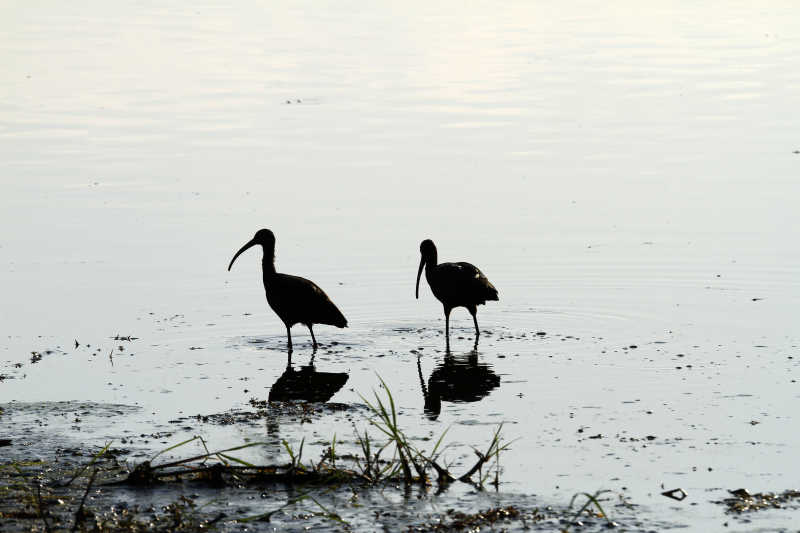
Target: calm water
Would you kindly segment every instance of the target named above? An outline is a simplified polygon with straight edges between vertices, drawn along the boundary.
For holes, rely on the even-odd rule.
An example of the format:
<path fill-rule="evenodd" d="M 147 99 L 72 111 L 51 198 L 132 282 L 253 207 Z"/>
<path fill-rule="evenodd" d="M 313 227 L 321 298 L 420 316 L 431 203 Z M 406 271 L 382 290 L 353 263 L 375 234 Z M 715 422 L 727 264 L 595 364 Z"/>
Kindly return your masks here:
<path fill-rule="evenodd" d="M 0 373 L 15 377 L 0 383 L 0 403 L 77 400 L 142 406 L 139 413 L 75 435 L 88 444 L 136 434 L 178 417 L 245 407 L 249 397 L 265 398 L 286 364 L 284 327 L 266 305 L 260 282 L 260 252 L 250 251 L 227 273 L 230 256 L 262 226 L 276 232 L 278 270 L 311 278 L 327 291 L 351 322 L 347 330 L 318 326 L 317 339 L 329 346 L 314 359 L 319 371 L 350 373 L 333 401 L 355 405 L 386 377 L 413 437 L 437 435 L 450 426 L 451 458 L 466 457 L 503 421 L 507 438 L 520 438 L 504 458 L 506 493 L 534 493 L 545 502 L 566 502 L 575 491 L 608 488 L 628 495 L 648 517 L 669 518 L 700 532 L 716 529 L 729 519 L 711 501 L 740 486 L 755 492 L 795 488 L 800 472 L 796 408 L 800 394 L 798 351 L 800 156 L 800 19 L 794 3 L 614 3 L 411 3 L 384 5 L 301 2 L 283 5 L 193 3 L 189 10 L 168 9 L 156 3 L 86 2 L 79 6 L 37 3 L 0 6 L 0 65 L 0 287 L 3 295 Z M 500 382 L 475 402 L 443 402 L 436 421 L 425 416 L 421 385 L 444 363 L 441 308 L 425 285 L 413 299 L 419 241 L 434 238 L 442 261 L 468 260 L 479 266 L 499 289 L 501 300 L 480 309 L 479 367 Z M 316 441 L 352 433 L 350 422 L 334 415 L 309 425 L 286 424 L 278 437 Z M 218 447 L 264 438 L 264 428 L 196 427 Z M 472 320 L 462 308 L 452 314 L 454 356 L 470 360 Z M 789 527 L 800 515 L 796 510 L 754 517 L 760 528 Z M 297 326 L 295 364 L 308 364 L 311 338 Z M 686 489 L 691 498 L 680 505 L 661 496 L 662 487 Z M 30 351 L 56 350 L 32 365 Z"/>

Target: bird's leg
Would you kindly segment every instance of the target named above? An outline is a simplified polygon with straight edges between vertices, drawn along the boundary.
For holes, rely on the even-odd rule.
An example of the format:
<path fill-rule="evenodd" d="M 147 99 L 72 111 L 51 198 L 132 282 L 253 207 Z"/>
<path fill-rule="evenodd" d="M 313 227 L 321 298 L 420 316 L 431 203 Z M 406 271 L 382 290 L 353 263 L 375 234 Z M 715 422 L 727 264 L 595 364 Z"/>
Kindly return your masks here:
<path fill-rule="evenodd" d="M 444 309 L 445 314 L 446 324 L 446 351 L 448 352 L 450 351 L 449 336 L 449 316 L 451 309 L 447 308 Z"/>
<path fill-rule="evenodd" d="M 469 307 L 469 311 L 472 316 L 474 322 L 475 330 L 475 337 L 476 345 L 480 335 L 479 328 L 476 316 L 476 310 L 474 307 L 470 308 Z"/>
<path fill-rule="evenodd" d="M 292 349 L 292 340 L 291 335 L 290 326 L 286 326 L 287 331 L 288 345 L 288 353 L 291 354 L 293 350 Z"/>
<path fill-rule="evenodd" d="M 317 342 L 314 335 L 313 328 L 313 324 L 309 324 L 308 327 L 312 337 L 313 349 L 314 352 L 316 352 L 318 347 Z"/>

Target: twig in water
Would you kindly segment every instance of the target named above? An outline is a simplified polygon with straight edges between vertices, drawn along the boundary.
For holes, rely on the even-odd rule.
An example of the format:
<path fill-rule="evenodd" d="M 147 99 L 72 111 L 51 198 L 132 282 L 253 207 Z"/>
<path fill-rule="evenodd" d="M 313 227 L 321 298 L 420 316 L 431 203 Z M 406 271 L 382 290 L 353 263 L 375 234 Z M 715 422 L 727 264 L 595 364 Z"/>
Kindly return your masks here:
<path fill-rule="evenodd" d="M 37 503 L 39 515 L 43 522 L 47 533 L 51 533 L 52 531 L 51 527 L 44 513 L 40 491 L 41 489 L 41 485 L 35 481 L 36 489 Z"/>
<path fill-rule="evenodd" d="M 465 474 L 458 478 L 460 481 L 471 482 L 471 476 L 476 472 L 481 470 L 482 466 L 494 456 L 499 459 L 499 453 L 509 448 L 512 443 L 516 441 L 516 439 L 501 445 L 501 437 L 500 436 L 503 425 L 502 422 L 495 432 L 486 453 L 482 453 L 476 449 L 474 451 L 478 458 L 476 464 Z M 481 474 L 478 486 L 482 487 L 487 478 Z"/>
<path fill-rule="evenodd" d="M 107 443 L 98 453 L 93 456 L 91 460 L 72 477 L 64 486 L 68 486 L 76 479 L 81 475 L 101 457 L 106 453 L 113 441 L 113 440 Z"/>
<path fill-rule="evenodd" d="M 81 523 L 85 520 L 85 515 L 83 509 L 87 496 L 90 491 L 95 479 L 97 473 L 97 469 L 95 468 L 92 473 L 89 480 L 85 491 L 81 501 L 78 509 L 75 514 L 75 519 L 71 531 L 73 533 L 77 530 L 78 524 Z"/>

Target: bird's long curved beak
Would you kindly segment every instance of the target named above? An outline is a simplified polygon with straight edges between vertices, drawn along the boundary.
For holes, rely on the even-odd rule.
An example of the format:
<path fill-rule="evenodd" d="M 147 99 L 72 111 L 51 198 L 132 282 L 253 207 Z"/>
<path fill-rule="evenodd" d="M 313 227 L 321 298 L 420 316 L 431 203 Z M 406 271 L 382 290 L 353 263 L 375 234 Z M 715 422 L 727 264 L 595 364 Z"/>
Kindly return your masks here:
<path fill-rule="evenodd" d="M 238 257 L 240 255 L 245 251 L 251 247 L 257 244 L 254 239 L 246 243 L 243 247 L 239 249 L 233 257 L 228 267 L 228 271 L 230 271 L 233 264 Z"/>
<path fill-rule="evenodd" d="M 416 299 L 420 298 L 419 297 L 419 286 L 420 280 L 424 265 L 425 265 L 425 260 L 424 256 L 422 256 L 420 262 L 418 272 L 416 280 Z"/>

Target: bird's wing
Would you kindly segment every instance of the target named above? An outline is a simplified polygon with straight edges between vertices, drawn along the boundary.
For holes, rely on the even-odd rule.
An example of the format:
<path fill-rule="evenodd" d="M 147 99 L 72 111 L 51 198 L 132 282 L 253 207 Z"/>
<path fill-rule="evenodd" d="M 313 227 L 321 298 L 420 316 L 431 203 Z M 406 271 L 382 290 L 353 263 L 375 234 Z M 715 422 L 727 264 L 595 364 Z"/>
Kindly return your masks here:
<path fill-rule="evenodd" d="M 302 277 L 286 274 L 281 274 L 285 281 L 285 287 L 295 295 L 295 298 L 306 300 L 307 299 L 311 299 L 328 298 L 324 291 L 312 281 Z"/>
<path fill-rule="evenodd" d="M 460 286 L 470 286 L 474 284 L 480 284 L 483 282 L 488 282 L 488 280 L 479 269 L 470 263 L 462 262 L 456 263 L 442 263 L 437 266 L 437 270 L 441 273 L 443 278 L 447 278 L 451 282 Z"/>
<path fill-rule="evenodd" d="M 322 323 L 334 325 L 341 327 L 346 327 L 347 321 L 341 312 L 322 289 L 312 281 L 302 277 L 285 274 L 280 274 L 285 280 L 285 290 L 296 303 L 310 313 L 309 317 L 313 323 Z"/>
<path fill-rule="evenodd" d="M 443 263 L 437 266 L 437 270 L 441 273 L 440 282 L 446 285 L 453 290 L 464 291 L 468 291 L 474 294 L 487 299 L 497 299 L 497 291 L 490 281 L 478 268 L 471 264 L 466 262 L 459 262 L 455 263 Z"/>
<path fill-rule="evenodd" d="M 480 272 L 474 265 L 464 262 L 459 262 L 457 263 L 441 263 L 436 266 L 436 271 L 441 277 L 459 285 L 468 284 L 474 279 L 479 279 L 482 274 Z"/>

